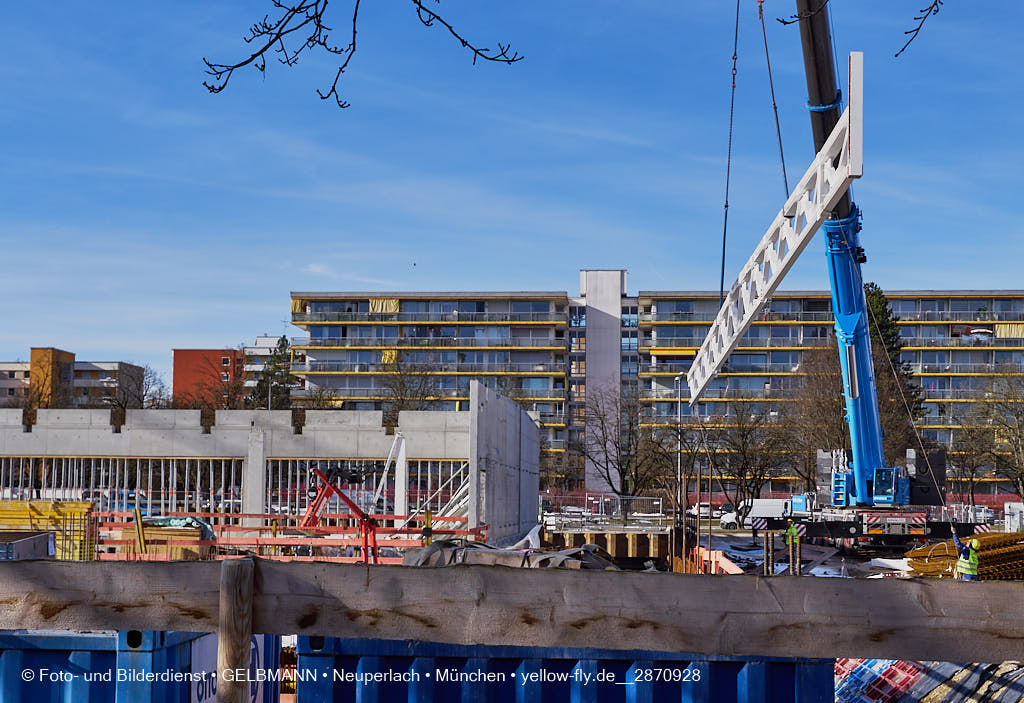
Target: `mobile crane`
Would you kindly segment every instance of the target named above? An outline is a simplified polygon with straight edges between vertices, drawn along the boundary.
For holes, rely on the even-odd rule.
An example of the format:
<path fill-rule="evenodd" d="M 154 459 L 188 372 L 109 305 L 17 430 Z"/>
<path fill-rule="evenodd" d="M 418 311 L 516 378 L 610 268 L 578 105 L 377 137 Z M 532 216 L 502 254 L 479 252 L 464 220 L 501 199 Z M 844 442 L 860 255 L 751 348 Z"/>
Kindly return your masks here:
<path fill-rule="evenodd" d="M 852 455 L 848 463 L 842 454 L 835 454 L 831 473 L 829 506 L 818 508 L 805 496 L 797 496 L 793 506 L 806 517 L 797 520 L 808 537 L 820 537 L 843 547 L 867 538 L 877 543 L 902 543 L 909 540 L 950 535 L 951 522 L 928 520 L 928 508 L 910 506 L 910 478 L 907 467 L 885 465 L 869 330 L 870 321 L 860 266 L 867 260 L 860 242 L 861 216 L 849 193 L 850 183 L 862 175 L 862 94 L 863 54 L 854 51 L 849 59 L 849 106 L 842 112 L 842 96 L 837 86 L 827 8 L 818 6 L 821 0 L 797 0 L 798 12 L 816 157 L 737 277 L 688 373 L 691 406 L 695 404 L 819 227 L 825 230 L 827 264 Z M 973 525 L 961 525 L 968 533 Z"/>

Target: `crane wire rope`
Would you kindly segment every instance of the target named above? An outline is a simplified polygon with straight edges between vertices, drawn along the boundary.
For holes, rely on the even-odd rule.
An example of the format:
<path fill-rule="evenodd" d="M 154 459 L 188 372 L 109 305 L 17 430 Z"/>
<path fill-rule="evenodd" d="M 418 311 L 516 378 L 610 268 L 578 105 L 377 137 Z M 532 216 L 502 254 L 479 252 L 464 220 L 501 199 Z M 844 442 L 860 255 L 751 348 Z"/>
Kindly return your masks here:
<path fill-rule="evenodd" d="M 786 199 L 788 200 L 790 193 L 785 162 L 778 109 L 774 90 L 772 72 L 765 24 L 763 10 L 763 4 L 764 0 L 757 0 L 758 4 L 758 14 L 761 26 L 764 44 L 766 60 L 768 80 L 775 123 L 776 133 Z"/>
<path fill-rule="evenodd" d="M 736 5 L 734 32 L 734 50 L 732 56 L 731 81 L 731 91 L 727 154 L 727 163 L 723 217 L 722 253 L 721 262 L 719 308 L 724 304 L 724 286 L 726 255 L 726 247 L 728 220 L 729 194 L 731 171 L 731 156 L 733 136 L 735 103 L 738 48 L 738 36 L 740 9 L 740 0 L 737 0 Z"/>

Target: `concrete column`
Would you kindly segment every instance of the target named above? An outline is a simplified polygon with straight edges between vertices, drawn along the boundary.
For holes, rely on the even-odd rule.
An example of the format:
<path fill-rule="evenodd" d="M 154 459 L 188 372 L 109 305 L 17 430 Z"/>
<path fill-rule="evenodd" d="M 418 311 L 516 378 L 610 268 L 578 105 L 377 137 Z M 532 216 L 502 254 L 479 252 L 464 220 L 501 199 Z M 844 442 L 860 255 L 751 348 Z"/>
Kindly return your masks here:
<path fill-rule="evenodd" d="M 409 515 L 409 510 L 408 497 L 409 475 L 406 447 L 404 436 L 397 438 L 397 446 L 394 460 L 395 462 L 395 486 L 394 513 L 397 515 Z"/>
<path fill-rule="evenodd" d="M 266 456 L 265 433 L 263 429 L 253 427 L 248 433 L 247 454 L 242 467 L 241 487 L 242 513 L 266 513 L 268 508 L 265 504 L 266 490 Z"/>
<path fill-rule="evenodd" d="M 469 464 L 468 529 L 479 527 L 481 523 L 480 504 L 480 472 L 482 463 L 480 453 L 481 443 L 478 435 L 481 431 L 481 421 L 480 414 L 483 406 L 482 387 L 476 380 L 471 380 L 470 385 L 470 429 L 468 458 Z"/>

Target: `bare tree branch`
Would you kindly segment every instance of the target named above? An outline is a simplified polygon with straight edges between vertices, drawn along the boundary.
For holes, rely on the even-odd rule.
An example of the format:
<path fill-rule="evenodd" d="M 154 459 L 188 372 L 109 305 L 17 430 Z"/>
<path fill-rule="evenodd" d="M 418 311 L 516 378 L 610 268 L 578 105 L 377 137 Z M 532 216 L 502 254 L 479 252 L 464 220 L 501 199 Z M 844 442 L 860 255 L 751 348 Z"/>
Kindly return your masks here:
<path fill-rule="evenodd" d="M 204 57 L 203 60 L 212 79 L 203 83 L 210 93 L 219 93 L 224 90 L 236 70 L 251 65 L 261 72 L 265 72 L 268 52 L 278 54 L 278 61 L 285 66 L 295 66 L 303 52 L 319 48 L 329 54 L 344 57 L 329 88 L 325 92 L 317 88 L 317 93 L 322 100 L 333 98 L 340 109 L 351 105 L 341 97 L 338 89 L 340 80 L 355 53 L 359 12 L 361 0 L 352 0 L 351 34 L 348 45 L 343 47 L 330 43 L 331 27 L 324 23 L 329 0 L 270 0 L 274 8 L 279 11 L 279 16 L 272 20 L 268 14 L 250 27 L 248 35 L 242 38 L 246 44 L 255 44 L 256 49 L 246 58 L 234 63 L 216 63 Z M 478 46 L 470 42 L 439 14 L 425 5 L 423 0 L 411 0 L 418 18 L 425 27 L 432 27 L 436 23 L 444 27 L 462 46 L 471 52 L 474 65 L 478 59 L 501 63 L 511 64 L 524 59 L 508 44 L 497 43 L 497 50 Z"/>
<path fill-rule="evenodd" d="M 809 12 L 799 13 L 792 15 L 786 19 L 776 18 L 778 22 L 784 25 L 790 25 L 814 16 L 824 10 L 830 0 L 823 0 L 820 6 Z"/>
<path fill-rule="evenodd" d="M 934 0 L 929 6 L 920 10 L 920 15 L 913 19 L 919 23 L 913 29 L 905 31 L 904 35 L 910 35 L 908 39 L 901 49 L 895 53 L 894 57 L 900 56 L 914 40 L 923 27 L 925 21 L 931 16 L 938 13 L 940 7 L 943 3 L 943 0 Z"/>
<path fill-rule="evenodd" d="M 920 10 L 918 15 L 913 18 L 918 24 L 913 28 L 903 33 L 910 36 L 904 45 L 893 56 L 898 58 L 917 37 L 925 22 L 929 17 L 938 13 L 945 0 L 933 0 L 930 5 Z M 790 25 L 817 15 L 827 7 L 829 0 L 823 0 L 820 6 L 809 12 L 798 13 L 784 19 L 780 17 L 776 18 L 778 22 L 784 25 Z"/>

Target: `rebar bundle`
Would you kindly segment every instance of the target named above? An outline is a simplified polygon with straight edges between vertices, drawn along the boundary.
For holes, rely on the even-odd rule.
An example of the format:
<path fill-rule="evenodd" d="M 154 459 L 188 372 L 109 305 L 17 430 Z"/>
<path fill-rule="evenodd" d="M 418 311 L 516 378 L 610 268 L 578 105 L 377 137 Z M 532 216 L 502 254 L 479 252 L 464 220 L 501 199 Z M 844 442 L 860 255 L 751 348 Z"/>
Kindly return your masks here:
<path fill-rule="evenodd" d="M 971 537 L 979 541 L 978 556 L 978 570 L 979 580 L 1001 580 L 1024 579 L 1024 533 L 1005 533 L 989 532 Z M 959 553 L 951 539 L 943 542 L 913 549 L 906 553 L 911 568 L 919 575 L 950 578 L 954 576 Z"/>

